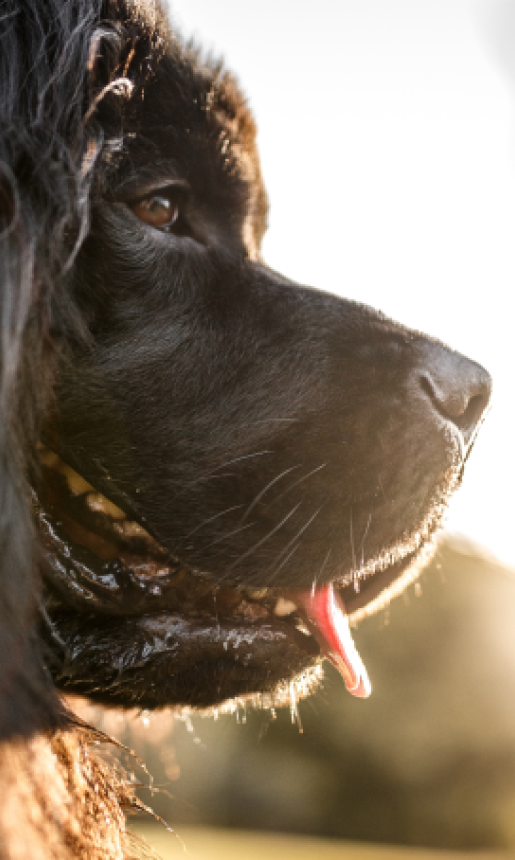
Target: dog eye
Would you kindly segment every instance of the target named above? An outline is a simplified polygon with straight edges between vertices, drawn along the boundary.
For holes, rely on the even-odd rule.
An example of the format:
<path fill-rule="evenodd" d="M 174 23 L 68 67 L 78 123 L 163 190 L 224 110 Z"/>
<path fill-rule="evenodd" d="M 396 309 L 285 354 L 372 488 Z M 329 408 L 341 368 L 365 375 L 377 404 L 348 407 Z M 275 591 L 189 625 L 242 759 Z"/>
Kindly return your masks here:
<path fill-rule="evenodd" d="M 169 193 L 155 193 L 139 200 L 129 204 L 132 211 L 140 220 L 156 229 L 166 232 L 170 231 L 179 221 L 181 214 L 181 206 L 182 200 L 179 200 L 179 196 L 171 192 Z"/>

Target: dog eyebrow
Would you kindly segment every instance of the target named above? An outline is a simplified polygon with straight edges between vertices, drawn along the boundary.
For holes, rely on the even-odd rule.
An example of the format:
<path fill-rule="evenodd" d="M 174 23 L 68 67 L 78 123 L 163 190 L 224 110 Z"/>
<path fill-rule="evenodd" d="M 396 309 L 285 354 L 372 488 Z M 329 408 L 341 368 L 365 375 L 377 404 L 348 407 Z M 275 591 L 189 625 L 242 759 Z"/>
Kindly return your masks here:
<path fill-rule="evenodd" d="M 141 196 L 170 187 L 182 188 L 186 191 L 191 191 L 191 184 L 184 178 L 184 174 L 175 160 L 160 160 L 151 164 L 147 164 L 132 170 L 130 174 L 122 177 L 119 181 L 115 181 L 109 193 L 120 199 L 129 199 L 137 195 Z"/>

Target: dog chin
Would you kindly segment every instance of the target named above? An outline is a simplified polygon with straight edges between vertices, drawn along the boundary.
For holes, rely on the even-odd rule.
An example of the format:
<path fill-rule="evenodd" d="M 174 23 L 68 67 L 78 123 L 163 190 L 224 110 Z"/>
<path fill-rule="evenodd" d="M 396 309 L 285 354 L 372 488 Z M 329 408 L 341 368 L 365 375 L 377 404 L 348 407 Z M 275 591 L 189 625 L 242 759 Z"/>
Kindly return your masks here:
<path fill-rule="evenodd" d="M 449 479 L 425 523 L 399 545 L 340 578 L 337 585 L 314 585 L 311 589 L 253 588 L 233 584 L 186 565 L 163 549 L 147 531 L 101 494 L 50 450 L 41 449 L 43 476 L 33 500 L 44 556 L 45 604 L 43 634 L 50 650 L 49 666 L 58 686 L 68 693 L 82 694 L 102 704 L 153 709 L 166 706 L 187 706 L 209 710 L 237 700 L 258 707 L 275 707 L 292 703 L 312 693 L 322 678 L 322 661 L 327 657 L 340 672 L 350 693 L 363 697 L 371 692 L 367 674 L 353 644 L 348 627 L 380 608 L 413 581 L 430 556 L 447 495 L 458 481 Z"/>

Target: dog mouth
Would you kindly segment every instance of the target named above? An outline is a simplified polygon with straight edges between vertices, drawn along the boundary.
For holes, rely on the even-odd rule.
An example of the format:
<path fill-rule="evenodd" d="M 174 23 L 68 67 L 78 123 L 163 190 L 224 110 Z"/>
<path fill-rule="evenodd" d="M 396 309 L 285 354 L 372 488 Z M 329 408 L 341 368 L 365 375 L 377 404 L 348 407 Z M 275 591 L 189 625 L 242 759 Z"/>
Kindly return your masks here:
<path fill-rule="evenodd" d="M 82 693 L 102 703 L 153 708 L 166 704 L 211 708 L 223 701 L 236 698 L 276 706 L 311 693 L 319 682 L 324 657 L 338 669 L 350 694 L 364 698 L 372 692 L 367 672 L 355 647 L 349 625 L 387 601 L 394 583 L 413 577 L 414 563 L 421 553 L 418 549 L 360 581 L 359 591 L 351 575 L 340 583 L 304 589 L 248 588 L 216 579 L 207 573 L 189 567 L 166 551 L 142 526 L 92 486 L 54 452 L 41 447 L 42 478 L 34 495 L 34 511 L 41 539 L 45 593 L 45 636 L 51 647 L 50 668 L 58 685 L 70 692 Z"/>

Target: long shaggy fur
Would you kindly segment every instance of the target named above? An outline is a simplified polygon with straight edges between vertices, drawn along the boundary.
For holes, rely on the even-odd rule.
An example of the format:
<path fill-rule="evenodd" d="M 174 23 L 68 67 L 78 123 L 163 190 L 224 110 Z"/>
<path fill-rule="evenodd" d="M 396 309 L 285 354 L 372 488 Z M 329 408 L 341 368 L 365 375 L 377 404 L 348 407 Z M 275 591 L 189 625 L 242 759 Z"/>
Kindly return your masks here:
<path fill-rule="evenodd" d="M 87 200 L 91 174 L 83 168 L 90 131 L 84 127 L 84 77 L 87 66 L 92 24 L 99 16 L 99 2 L 63 3 L 3 2 L 0 15 L 0 300 L 1 304 L 0 451 L 2 479 L 0 483 L 0 570 L 2 601 L 0 629 L 0 699 L 0 737 L 22 735 L 54 725 L 60 719 L 60 707 L 43 668 L 34 630 L 38 607 L 37 550 L 34 539 L 29 488 L 26 477 L 39 434 L 42 416 L 51 394 L 53 350 L 51 339 L 50 301 L 55 295 L 63 313 L 69 313 L 66 300 L 66 277 L 78 238 L 87 225 Z"/>
<path fill-rule="evenodd" d="M 113 24 L 103 27 L 101 0 L 79 0 L 73 3 L 5 0 L 0 7 L 0 576 L 0 826 L 0 857 L 12 860 L 124 859 L 139 854 L 134 840 L 126 834 L 123 810 L 135 804 L 134 789 L 91 751 L 91 735 L 68 717 L 45 667 L 45 654 L 36 629 L 41 606 L 38 555 L 27 475 L 35 468 L 34 455 L 40 435 L 42 418 L 52 397 L 53 369 L 57 347 L 51 335 L 57 321 L 79 337 L 84 336 L 79 315 L 70 301 L 67 286 L 69 272 L 89 224 L 88 198 L 96 159 L 103 145 L 103 132 L 95 116 L 120 59 L 120 36 Z M 123 97 L 128 79 L 113 87 L 114 98 Z M 104 44 L 102 68 L 97 67 L 97 53 Z"/>
<path fill-rule="evenodd" d="M 67 3 L 51 0 L 4 0 L 0 12 L 0 410 L 0 592 L 3 598 L 0 610 L 0 739 L 62 724 L 62 709 L 43 666 L 42 648 L 35 631 L 39 605 L 38 549 L 34 534 L 28 473 L 38 466 L 33 458 L 41 435 L 41 423 L 51 401 L 55 359 L 59 348 L 53 331 L 68 331 L 71 337 L 87 337 L 80 315 L 70 298 L 69 275 L 76 254 L 87 233 L 89 222 L 89 200 L 95 165 L 107 137 L 111 146 L 120 133 L 118 103 L 131 90 L 131 80 L 121 72 L 128 53 L 139 51 L 142 57 L 159 47 L 147 19 L 138 26 L 137 3 L 125 31 L 122 51 L 122 26 L 127 15 L 122 4 L 87 0 Z M 131 74 L 138 76 L 140 86 L 151 69 L 150 60 L 132 63 Z M 109 102 L 109 122 L 102 127 L 99 120 L 104 100 Z"/>

